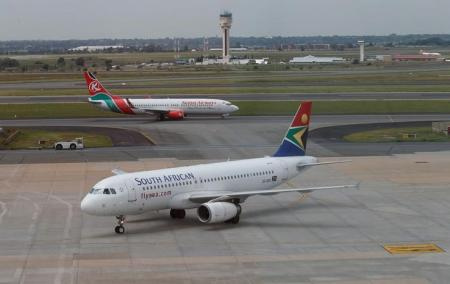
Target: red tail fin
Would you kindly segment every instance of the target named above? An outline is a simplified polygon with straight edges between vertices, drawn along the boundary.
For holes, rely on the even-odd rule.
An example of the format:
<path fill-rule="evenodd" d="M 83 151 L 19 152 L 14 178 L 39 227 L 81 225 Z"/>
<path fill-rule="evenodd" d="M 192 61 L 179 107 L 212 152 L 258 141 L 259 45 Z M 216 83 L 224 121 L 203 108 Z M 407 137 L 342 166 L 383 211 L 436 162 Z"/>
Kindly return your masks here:
<path fill-rule="evenodd" d="M 103 93 L 111 95 L 102 85 L 91 72 L 86 71 L 85 70 L 84 75 L 88 89 L 90 96 L 93 96 L 99 93 Z"/>

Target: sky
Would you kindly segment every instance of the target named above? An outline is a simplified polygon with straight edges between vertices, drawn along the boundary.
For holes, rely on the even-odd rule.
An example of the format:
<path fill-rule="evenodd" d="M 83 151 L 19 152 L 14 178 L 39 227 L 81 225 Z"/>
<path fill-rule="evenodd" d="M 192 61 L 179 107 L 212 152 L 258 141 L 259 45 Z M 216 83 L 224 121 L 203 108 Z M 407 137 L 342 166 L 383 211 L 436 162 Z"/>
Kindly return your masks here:
<path fill-rule="evenodd" d="M 4 0 L 0 0 L 0 41 L 11 40 L 52 39 L 52 40 L 106 38 L 136 38 L 199 37 L 221 35 L 218 23 L 219 14 L 225 10 L 233 13 L 233 24 L 230 36 L 299 36 L 322 35 L 372 35 L 438 33 L 450 33 L 450 0 L 157 0 Z"/>

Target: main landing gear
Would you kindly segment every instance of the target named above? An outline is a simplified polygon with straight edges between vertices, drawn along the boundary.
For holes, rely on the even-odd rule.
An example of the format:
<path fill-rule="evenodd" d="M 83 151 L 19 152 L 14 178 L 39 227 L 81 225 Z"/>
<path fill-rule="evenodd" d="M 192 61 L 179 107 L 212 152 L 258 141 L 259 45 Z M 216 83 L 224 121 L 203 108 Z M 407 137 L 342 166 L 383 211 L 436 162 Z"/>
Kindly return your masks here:
<path fill-rule="evenodd" d="M 186 214 L 185 210 L 183 209 L 171 209 L 170 212 L 170 216 L 174 219 L 184 219 Z"/>
<path fill-rule="evenodd" d="M 235 204 L 238 210 L 237 210 L 238 212 L 236 216 L 231 219 L 230 219 L 226 221 L 225 222 L 225 223 L 232 224 L 238 224 L 240 220 L 240 215 L 242 211 L 241 207 L 238 201 L 234 201 L 233 203 Z"/>
<path fill-rule="evenodd" d="M 125 221 L 125 216 L 121 215 L 120 216 L 116 216 L 118 224 L 119 225 L 115 227 L 115 232 L 118 234 L 123 234 L 125 231 L 125 229 L 123 225 Z"/>

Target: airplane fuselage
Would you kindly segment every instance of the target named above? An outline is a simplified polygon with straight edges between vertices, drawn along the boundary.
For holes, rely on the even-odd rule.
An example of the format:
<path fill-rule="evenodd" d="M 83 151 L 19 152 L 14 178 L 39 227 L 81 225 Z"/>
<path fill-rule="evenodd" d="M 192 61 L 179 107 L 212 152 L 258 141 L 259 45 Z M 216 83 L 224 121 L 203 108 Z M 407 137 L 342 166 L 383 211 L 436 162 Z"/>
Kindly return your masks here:
<path fill-rule="evenodd" d="M 81 206 L 84 211 L 94 215 L 116 216 L 121 215 L 134 215 L 153 210 L 169 209 L 187 209 L 199 207 L 199 203 L 190 202 L 187 197 L 196 192 L 209 192 L 220 193 L 259 190 L 266 190 L 274 188 L 298 175 L 302 169 L 301 165 L 317 162 L 316 158 L 308 156 L 296 156 L 294 157 L 268 157 L 190 166 L 122 174 L 106 178 L 97 183 L 90 192 L 83 200 Z"/>
<path fill-rule="evenodd" d="M 168 113 L 171 111 L 182 111 L 184 115 L 226 115 L 238 110 L 236 106 L 225 100 L 213 99 L 126 99 L 114 96 L 109 96 L 109 97 L 97 95 L 89 98 L 89 102 L 102 109 L 120 113 L 133 114 L 147 114 Z"/>

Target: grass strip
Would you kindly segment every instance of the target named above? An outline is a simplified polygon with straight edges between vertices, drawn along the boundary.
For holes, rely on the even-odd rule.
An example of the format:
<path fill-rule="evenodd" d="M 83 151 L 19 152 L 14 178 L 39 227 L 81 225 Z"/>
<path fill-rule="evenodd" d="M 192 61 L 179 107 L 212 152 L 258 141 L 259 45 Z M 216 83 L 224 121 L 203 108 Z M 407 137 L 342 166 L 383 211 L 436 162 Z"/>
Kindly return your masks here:
<path fill-rule="evenodd" d="M 446 142 L 450 141 L 450 137 L 442 133 L 433 132 L 430 125 L 429 127 L 410 127 L 390 128 L 386 128 L 374 130 L 358 132 L 347 135 L 342 138 L 348 142 Z"/>
<path fill-rule="evenodd" d="M 90 148 L 95 147 L 109 147 L 113 145 L 111 140 L 109 136 L 92 133 L 73 131 L 51 131 L 34 129 L 30 129 L 22 128 L 12 142 L 7 145 L 1 145 L 2 149 L 23 149 L 39 147 L 46 148 L 52 148 L 54 143 L 58 141 L 70 141 L 78 137 L 83 137 L 85 146 Z M 46 142 L 43 144 L 39 144 L 40 139 Z"/>
<path fill-rule="evenodd" d="M 51 103 L 47 104 L 0 104 L 0 119 L 18 119 L 41 118 L 66 118 L 89 117 L 116 117 L 121 115 L 119 114 L 101 110 L 87 103 Z"/>
<path fill-rule="evenodd" d="M 420 92 L 424 93 L 437 92 L 449 92 L 450 85 L 441 84 L 399 85 L 390 85 L 382 82 L 378 85 L 369 85 L 365 84 L 359 85 L 349 85 L 307 86 L 260 86 L 264 84 L 256 84 L 259 86 L 234 86 L 231 82 L 229 86 L 204 86 L 206 87 L 199 86 L 195 87 L 185 86 L 161 88 L 162 87 L 148 88 L 132 88 L 134 87 L 119 89 L 109 89 L 114 95 L 128 95 L 141 94 L 154 95 L 193 94 L 234 94 L 238 93 L 242 94 L 275 93 L 338 93 L 381 92 Z M 79 89 L 4 89 L 0 89 L 0 96 L 61 96 L 84 95 L 88 97 L 85 87 Z"/>
<path fill-rule="evenodd" d="M 313 114 L 387 114 L 434 113 L 450 113 L 450 101 L 442 100 L 443 101 L 433 100 L 428 101 L 418 100 L 408 100 L 406 101 L 317 101 L 313 103 Z M 239 106 L 240 110 L 234 114 L 238 115 L 291 115 L 297 110 L 299 102 L 291 101 L 239 101 L 234 103 Z"/>
<path fill-rule="evenodd" d="M 408 100 L 406 101 L 316 101 L 313 105 L 313 114 L 417 114 L 421 113 L 425 114 L 438 113 L 446 114 L 450 113 L 450 101 L 444 100 L 432 100 L 428 101 L 418 100 Z M 93 117 L 119 117 L 123 115 L 101 110 L 87 103 L 72 103 L 68 104 L 56 103 L 50 103 L 48 104 L 0 104 L 0 119 L 18 119 L 41 118 L 70 118 Z M 299 102 L 291 101 L 237 101 L 233 103 L 239 106 L 240 110 L 232 115 L 292 115 L 298 108 Z"/>

